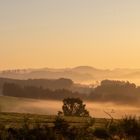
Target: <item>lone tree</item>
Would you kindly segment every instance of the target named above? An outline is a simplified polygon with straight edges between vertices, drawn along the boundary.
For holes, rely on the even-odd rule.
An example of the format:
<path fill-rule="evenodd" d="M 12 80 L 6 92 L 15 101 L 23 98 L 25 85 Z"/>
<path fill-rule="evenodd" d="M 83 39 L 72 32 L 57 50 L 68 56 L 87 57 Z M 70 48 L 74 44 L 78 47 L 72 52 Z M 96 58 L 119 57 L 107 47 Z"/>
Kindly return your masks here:
<path fill-rule="evenodd" d="M 78 98 L 67 98 L 63 100 L 63 104 L 62 108 L 64 116 L 75 116 L 88 117 L 89 115 L 89 113 L 85 108 L 86 105 L 82 103 L 84 102 L 80 99 Z"/>

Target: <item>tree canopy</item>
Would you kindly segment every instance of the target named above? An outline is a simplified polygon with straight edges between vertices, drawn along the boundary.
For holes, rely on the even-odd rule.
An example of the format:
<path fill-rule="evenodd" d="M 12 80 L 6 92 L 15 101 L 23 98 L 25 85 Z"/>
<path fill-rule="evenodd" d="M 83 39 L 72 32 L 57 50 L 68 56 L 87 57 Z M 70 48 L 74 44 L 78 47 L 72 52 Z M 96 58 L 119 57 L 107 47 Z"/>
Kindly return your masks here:
<path fill-rule="evenodd" d="M 79 116 L 84 117 L 89 116 L 89 112 L 85 109 L 86 105 L 82 103 L 84 102 L 79 98 L 67 98 L 63 100 L 63 104 L 62 108 L 64 116 Z"/>

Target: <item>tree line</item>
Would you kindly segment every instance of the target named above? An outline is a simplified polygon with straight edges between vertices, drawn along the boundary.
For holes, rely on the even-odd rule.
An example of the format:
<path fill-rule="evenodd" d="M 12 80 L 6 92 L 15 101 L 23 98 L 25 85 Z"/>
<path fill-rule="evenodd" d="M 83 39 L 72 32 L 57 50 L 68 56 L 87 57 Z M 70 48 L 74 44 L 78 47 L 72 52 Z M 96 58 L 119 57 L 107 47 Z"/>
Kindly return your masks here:
<path fill-rule="evenodd" d="M 7 96 L 20 97 L 30 98 L 39 99 L 50 99 L 63 100 L 64 98 L 71 97 L 82 97 L 82 95 L 84 99 L 84 95 L 81 94 L 77 92 L 73 92 L 69 90 L 65 89 L 57 89 L 55 90 L 45 89 L 41 87 L 31 86 L 25 86 L 23 87 L 17 84 L 13 83 L 5 83 L 3 86 L 3 95 Z"/>
<path fill-rule="evenodd" d="M 80 97 L 81 99 L 95 101 L 110 102 L 135 104 L 139 104 L 140 98 L 140 87 L 137 87 L 135 84 L 127 82 L 121 81 L 115 81 L 107 80 L 103 80 L 100 85 L 94 88 L 93 89 L 89 94 L 81 94 L 80 92 L 76 92 L 72 91 L 69 89 L 63 88 L 55 89 L 53 90 L 49 88 L 45 88 L 40 85 L 41 86 L 24 85 L 26 86 L 21 85 L 17 83 L 13 83 L 7 82 L 3 84 L 3 95 L 7 96 L 22 97 L 40 99 L 50 99 L 63 100 L 64 98 L 71 97 Z"/>

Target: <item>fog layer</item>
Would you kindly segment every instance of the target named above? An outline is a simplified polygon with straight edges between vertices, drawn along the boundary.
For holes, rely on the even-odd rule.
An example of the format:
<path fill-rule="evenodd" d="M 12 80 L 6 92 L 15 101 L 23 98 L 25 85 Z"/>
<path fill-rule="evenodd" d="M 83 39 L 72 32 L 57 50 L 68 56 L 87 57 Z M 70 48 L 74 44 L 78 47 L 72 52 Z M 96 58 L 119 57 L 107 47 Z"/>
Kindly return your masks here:
<path fill-rule="evenodd" d="M 1 95 L 0 100 L 1 111 L 6 112 L 12 112 L 29 113 L 33 113 L 51 115 L 56 115 L 59 110 L 60 112 L 62 105 L 62 101 L 46 100 L 37 100 L 20 98 L 10 97 L 2 97 Z M 89 110 L 91 115 L 94 117 L 104 118 L 109 117 L 103 112 L 105 111 L 109 113 L 115 118 L 121 118 L 122 116 L 129 115 L 135 115 L 140 116 L 140 111 L 139 107 L 133 107 L 125 105 L 117 105 L 112 103 L 108 103 L 90 102 L 85 102 L 87 110 Z"/>

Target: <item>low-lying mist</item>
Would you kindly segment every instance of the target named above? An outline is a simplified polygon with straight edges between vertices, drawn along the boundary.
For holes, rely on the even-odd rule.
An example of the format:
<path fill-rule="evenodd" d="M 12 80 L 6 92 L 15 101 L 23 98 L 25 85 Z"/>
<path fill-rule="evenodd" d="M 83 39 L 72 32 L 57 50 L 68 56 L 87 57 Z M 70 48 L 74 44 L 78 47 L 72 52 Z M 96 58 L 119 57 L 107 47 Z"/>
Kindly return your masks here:
<path fill-rule="evenodd" d="M 1 112 L 11 112 L 28 113 L 39 114 L 52 115 L 56 115 L 59 110 L 60 112 L 63 103 L 61 102 L 63 101 L 47 100 L 38 100 L 21 98 L 9 97 L 5 97 L 1 96 L 0 99 Z M 87 102 L 87 101 L 85 102 L 87 110 L 89 111 L 91 116 L 101 118 L 107 118 L 108 116 L 104 111 L 108 112 L 109 113 L 115 118 L 120 118 L 126 115 L 133 115 L 140 116 L 140 109 L 137 105 L 136 107 L 128 105 L 123 105 L 111 103 L 93 102 Z"/>

